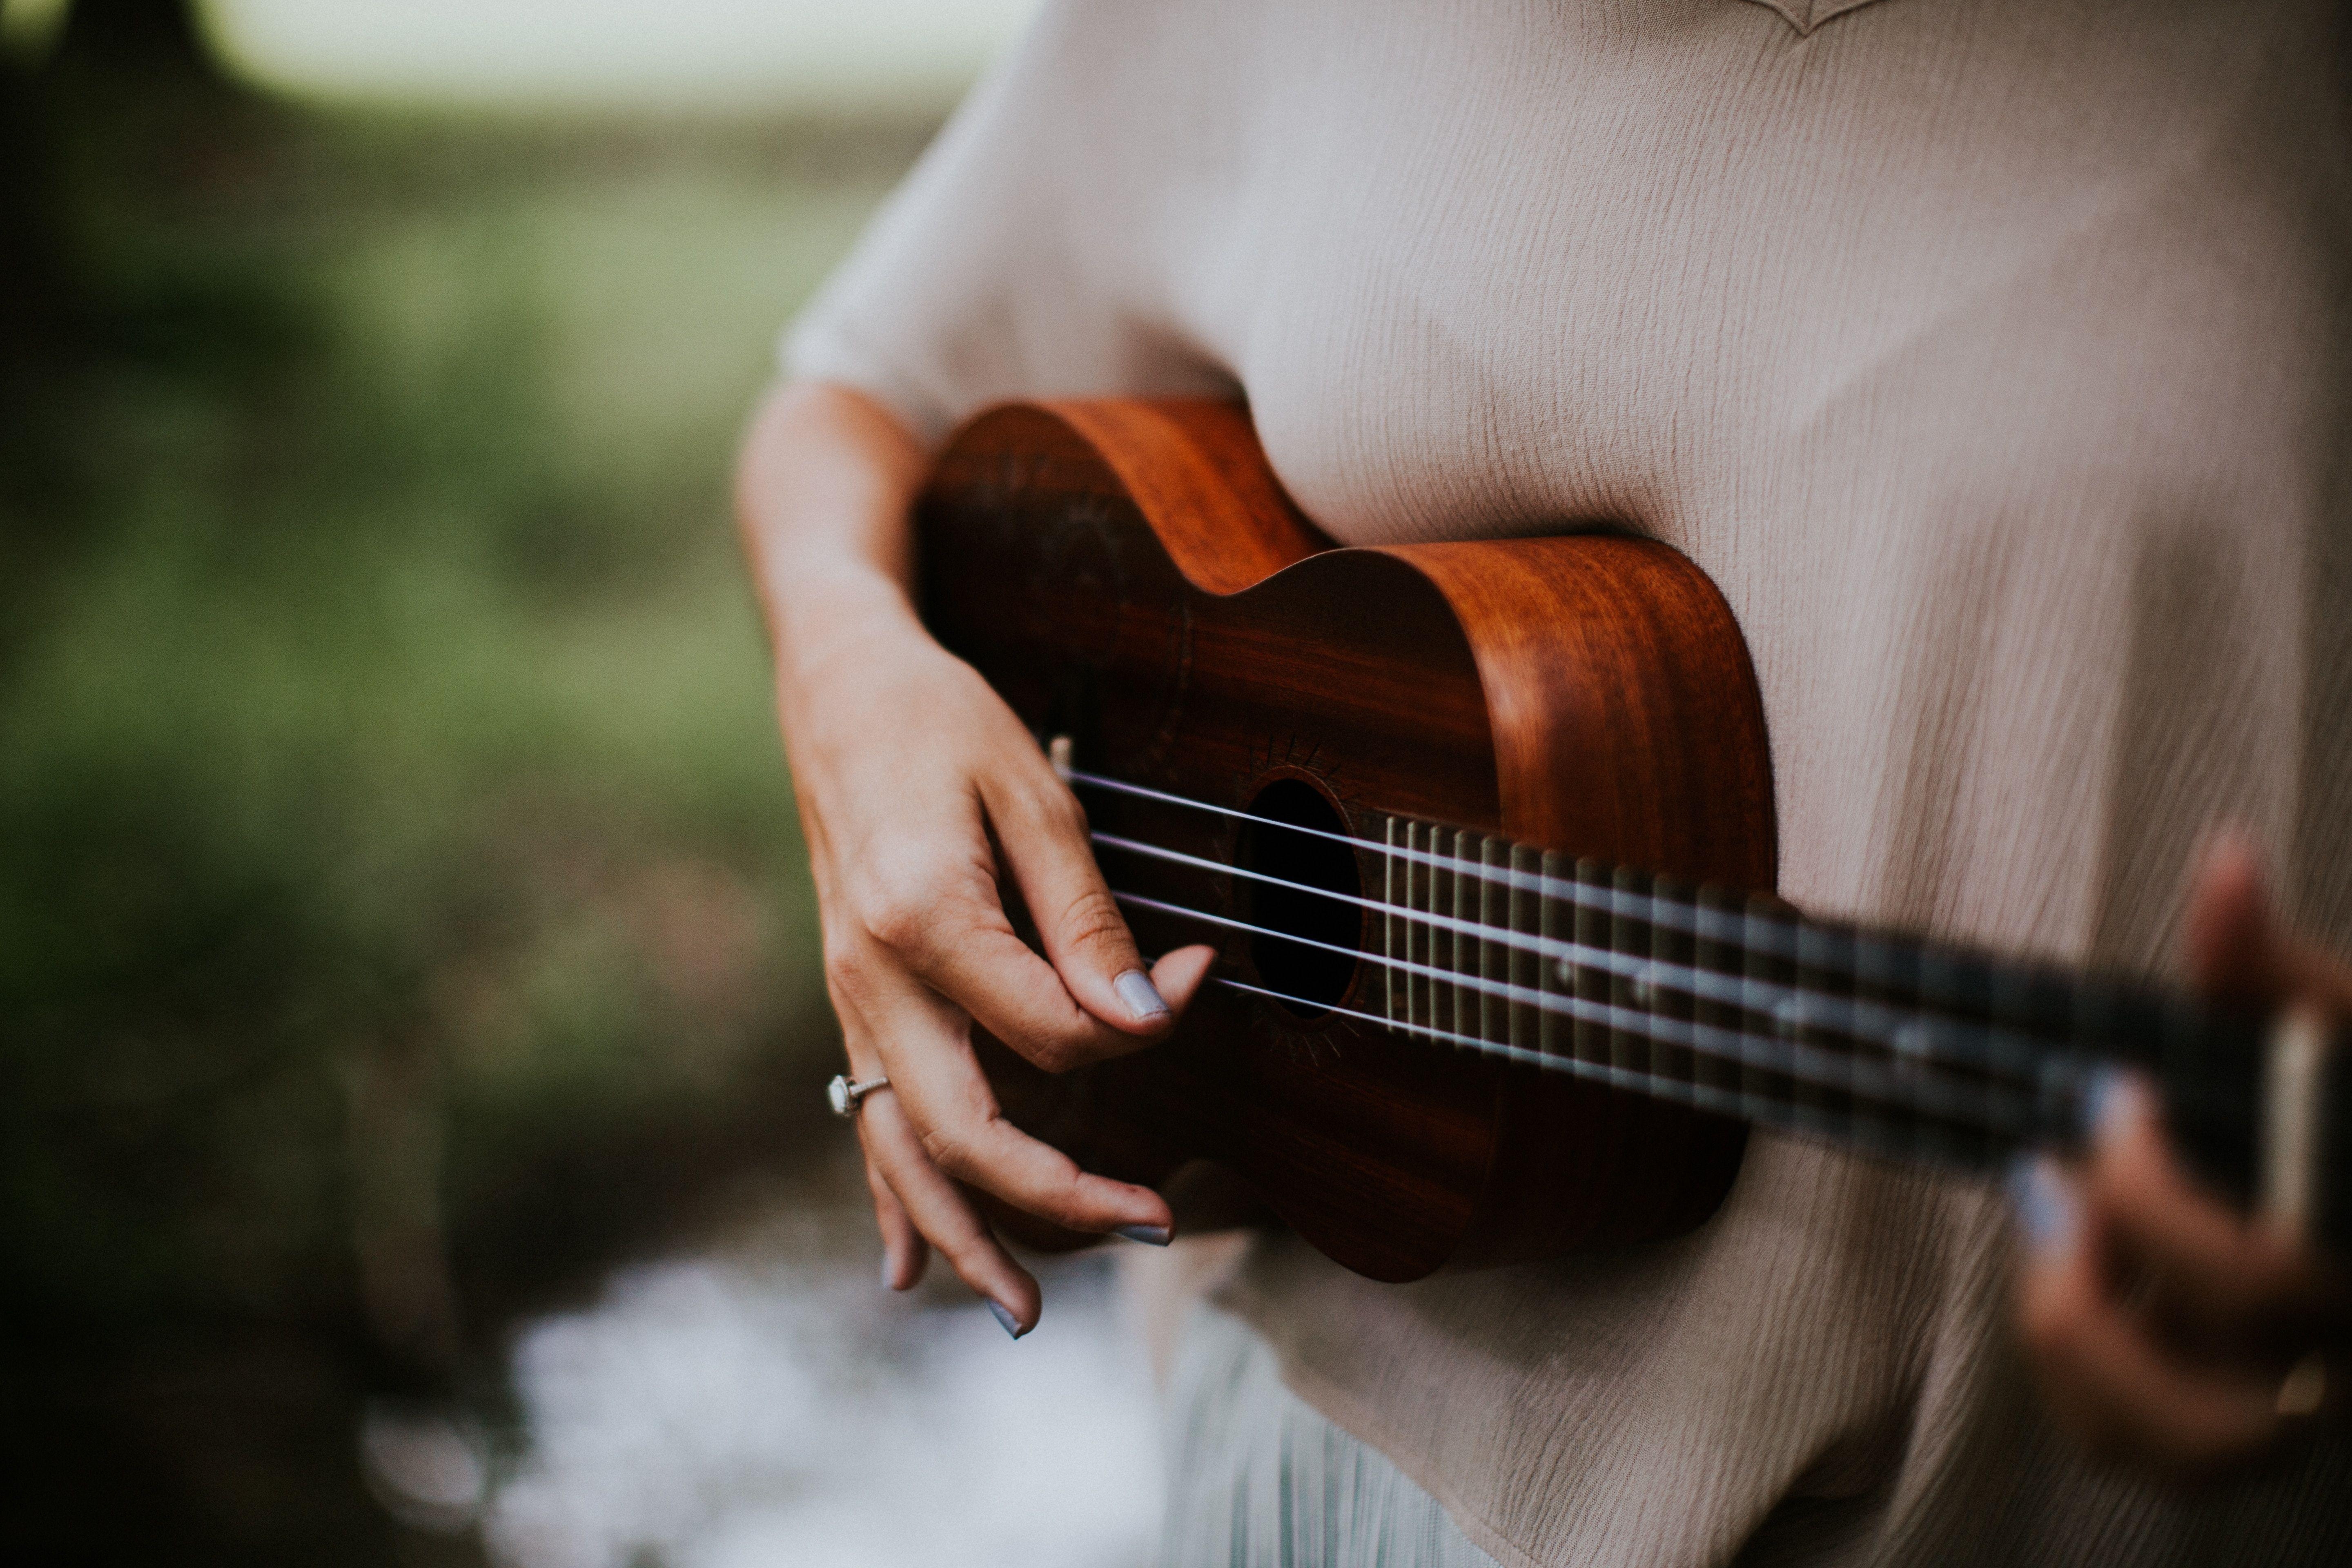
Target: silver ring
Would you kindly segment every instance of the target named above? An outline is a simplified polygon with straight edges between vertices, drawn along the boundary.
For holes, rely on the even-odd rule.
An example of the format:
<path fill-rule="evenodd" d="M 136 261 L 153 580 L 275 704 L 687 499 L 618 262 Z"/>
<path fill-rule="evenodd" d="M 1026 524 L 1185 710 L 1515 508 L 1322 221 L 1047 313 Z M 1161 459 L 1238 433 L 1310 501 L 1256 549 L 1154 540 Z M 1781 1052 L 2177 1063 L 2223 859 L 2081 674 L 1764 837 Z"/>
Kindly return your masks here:
<path fill-rule="evenodd" d="M 866 1080 L 854 1080 L 845 1075 L 836 1075 L 827 1086 L 828 1101 L 835 1114 L 845 1119 L 855 1118 L 864 1098 L 877 1090 L 889 1087 L 887 1076 Z"/>

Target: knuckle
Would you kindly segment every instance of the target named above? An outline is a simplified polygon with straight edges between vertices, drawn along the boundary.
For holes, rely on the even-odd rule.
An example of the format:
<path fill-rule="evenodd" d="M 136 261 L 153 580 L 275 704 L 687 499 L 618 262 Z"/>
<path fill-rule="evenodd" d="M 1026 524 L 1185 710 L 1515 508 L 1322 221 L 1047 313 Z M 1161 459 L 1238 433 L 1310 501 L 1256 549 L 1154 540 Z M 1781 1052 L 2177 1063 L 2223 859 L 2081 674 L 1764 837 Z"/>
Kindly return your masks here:
<path fill-rule="evenodd" d="M 1072 792 L 1049 774 L 1014 784 L 1010 792 L 1009 805 L 1013 812 L 1034 828 L 1054 836 L 1084 837 L 1087 825 L 1087 815 Z"/>
<path fill-rule="evenodd" d="M 1074 1229 L 1092 1229 L 1097 1217 L 1086 1200 L 1082 1178 L 1075 1169 L 1061 1174 L 1039 1198 L 1039 1212 L 1054 1222 Z"/>
<path fill-rule="evenodd" d="M 1064 909 L 1057 927 L 1063 942 L 1076 950 L 1097 950 L 1108 945 L 1125 946 L 1129 940 L 1127 928 L 1115 900 L 1108 889 L 1097 885 L 1078 893 Z"/>
<path fill-rule="evenodd" d="M 927 1158 L 944 1173 L 959 1181 L 970 1180 L 976 1168 L 974 1142 L 961 1129 L 946 1125 L 934 1125 L 919 1130 L 919 1142 Z"/>
<path fill-rule="evenodd" d="M 1107 1045 L 1093 1032 L 1100 1028 L 1082 1015 L 1071 1020 L 1066 1027 L 1037 1034 L 1023 1043 L 1022 1053 L 1032 1065 L 1051 1075 L 1060 1075 L 1092 1066 L 1119 1053 L 1117 1047 Z"/>
<path fill-rule="evenodd" d="M 1033 1065 L 1048 1073 L 1057 1075 L 1066 1073 L 1085 1063 L 1087 1056 L 1076 1042 L 1063 1037 L 1048 1037 L 1029 1041 L 1024 1055 Z"/>
<path fill-rule="evenodd" d="M 975 1238 L 960 1238 L 953 1244 L 936 1244 L 961 1281 L 976 1294 L 985 1297 L 992 1295 L 992 1271 L 988 1266 L 991 1260 L 987 1247 Z"/>
<path fill-rule="evenodd" d="M 897 952 L 918 951 L 927 940 L 948 893 L 947 882 L 926 858 L 901 855 L 874 866 L 864 879 L 856 902 L 856 921 L 868 937 Z"/>
<path fill-rule="evenodd" d="M 1036 807 L 1040 821 L 1049 832 L 1082 841 L 1089 832 L 1089 822 L 1086 812 L 1074 795 L 1057 784 L 1052 790 L 1044 793 Z"/>
<path fill-rule="evenodd" d="M 838 934 L 828 932 L 824 942 L 823 956 L 823 973 L 829 988 L 835 995 L 855 994 L 859 988 L 863 973 L 863 964 L 856 943 Z"/>

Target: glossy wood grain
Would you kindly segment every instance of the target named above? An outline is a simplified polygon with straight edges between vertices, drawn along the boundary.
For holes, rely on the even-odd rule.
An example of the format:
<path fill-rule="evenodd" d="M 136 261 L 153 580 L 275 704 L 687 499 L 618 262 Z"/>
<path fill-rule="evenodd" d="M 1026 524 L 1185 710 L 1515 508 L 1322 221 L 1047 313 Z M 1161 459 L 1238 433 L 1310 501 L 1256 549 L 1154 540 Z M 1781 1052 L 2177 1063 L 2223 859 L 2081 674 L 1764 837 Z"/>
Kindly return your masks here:
<path fill-rule="evenodd" d="M 979 669 L 1037 732 L 1071 734 L 1080 767 L 1239 810 L 1276 779 L 1300 780 L 1353 826 L 1383 812 L 1430 819 L 1744 889 L 1769 889 L 1774 871 L 1770 783 L 1761 714 L 1743 645 L 1722 598 L 1690 563 L 1655 542 L 1603 534 L 1380 549 L 1334 549 L 1286 501 L 1239 409 L 1213 403 L 1111 401 L 1010 405 L 982 416 L 952 439 L 917 507 L 922 598 L 934 634 Z M 1155 1183 L 1203 1158 L 1236 1173 L 1284 1220 L 1342 1264 L 1378 1279 L 1668 1234 L 1703 1220 L 1737 1170 L 1741 1129 L 1675 1107 L 1465 1055 L 1334 1015 L 1304 1019 L 1284 1005 L 1212 987 L 1170 1042 L 1117 1063 L 1050 1079 L 992 1041 L 981 1048 L 1010 1115 L 1098 1170 Z M 1086 801 L 1097 826 L 1225 862 L 1239 847 L 1233 820 L 1096 795 Z M 1229 914 L 1247 907 L 1242 879 L 1105 853 L 1113 882 L 1171 902 Z M 1257 981 L 1248 941 L 1160 915 L 1134 921 L 1146 952 L 1218 939 L 1223 973 Z M 1379 1012 L 1377 969 L 1364 964 L 1341 1005 Z M 1377 889 L 1379 863 L 1366 854 L 1359 869 Z M 1033 1242 L 1060 1239 L 1005 1219 Z"/>

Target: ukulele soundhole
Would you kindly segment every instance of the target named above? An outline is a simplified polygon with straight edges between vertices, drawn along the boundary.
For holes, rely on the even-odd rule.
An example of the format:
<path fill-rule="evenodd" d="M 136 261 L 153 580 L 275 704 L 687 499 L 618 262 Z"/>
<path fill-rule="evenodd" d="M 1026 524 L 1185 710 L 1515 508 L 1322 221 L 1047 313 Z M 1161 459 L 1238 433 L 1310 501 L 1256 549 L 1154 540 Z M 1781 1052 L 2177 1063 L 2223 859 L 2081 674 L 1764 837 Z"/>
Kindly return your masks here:
<path fill-rule="evenodd" d="M 1262 930 L 1250 937 L 1250 956 L 1265 987 L 1297 1000 L 1274 1003 L 1302 1021 L 1319 1017 L 1344 999 L 1355 972 L 1363 921 L 1357 900 L 1362 896 L 1357 858 L 1340 814 L 1318 789 L 1298 778 L 1282 778 L 1262 789 L 1246 808 L 1258 820 L 1244 824 L 1238 846 L 1238 863 L 1258 878 L 1242 879 L 1250 923 Z"/>

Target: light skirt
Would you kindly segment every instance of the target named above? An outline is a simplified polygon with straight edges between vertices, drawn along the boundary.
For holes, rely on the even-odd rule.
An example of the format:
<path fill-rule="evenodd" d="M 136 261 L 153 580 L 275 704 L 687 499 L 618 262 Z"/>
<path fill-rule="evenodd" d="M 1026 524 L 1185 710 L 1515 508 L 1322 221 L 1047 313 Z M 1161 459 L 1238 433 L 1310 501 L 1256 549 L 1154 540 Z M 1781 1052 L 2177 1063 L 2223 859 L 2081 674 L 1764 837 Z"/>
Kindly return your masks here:
<path fill-rule="evenodd" d="M 1272 1350 L 1235 1317 L 1197 1301 L 1187 1313 L 1167 1393 L 1165 1431 L 1171 1481 L 1160 1568 L 1499 1568 L 1495 1560 L 1471 1543 L 1432 1497 L 1377 1451 L 1332 1424 L 1282 1384 Z"/>

